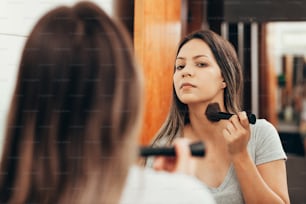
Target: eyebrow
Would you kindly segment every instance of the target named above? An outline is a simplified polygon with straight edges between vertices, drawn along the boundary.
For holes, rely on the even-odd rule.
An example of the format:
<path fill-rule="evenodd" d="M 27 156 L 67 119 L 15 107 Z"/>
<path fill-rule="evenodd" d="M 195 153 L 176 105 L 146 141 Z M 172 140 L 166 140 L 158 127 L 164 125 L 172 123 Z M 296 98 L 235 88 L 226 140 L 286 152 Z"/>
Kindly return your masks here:
<path fill-rule="evenodd" d="M 196 59 L 202 57 L 210 58 L 206 55 L 197 55 L 193 57 L 192 58 L 192 59 Z M 181 60 L 185 60 L 187 58 L 181 57 L 177 57 L 176 60 L 181 59 Z"/>

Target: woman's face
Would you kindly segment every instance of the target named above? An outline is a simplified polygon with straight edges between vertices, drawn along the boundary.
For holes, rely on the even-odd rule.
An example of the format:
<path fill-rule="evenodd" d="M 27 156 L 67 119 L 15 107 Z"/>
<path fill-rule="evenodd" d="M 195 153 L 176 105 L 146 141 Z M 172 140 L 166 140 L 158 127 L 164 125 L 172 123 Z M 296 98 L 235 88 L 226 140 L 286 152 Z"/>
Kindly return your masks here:
<path fill-rule="evenodd" d="M 223 102 L 224 89 L 226 85 L 222 76 L 220 68 L 217 63 L 212 52 L 206 43 L 200 39 L 192 39 L 185 44 L 180 50 L 177 56 L 175 64 L 175 72 L 173 77 L 174 85 L 175 90 L 177 95 L 181 102 L 187 104 L 198 103 Z"/>

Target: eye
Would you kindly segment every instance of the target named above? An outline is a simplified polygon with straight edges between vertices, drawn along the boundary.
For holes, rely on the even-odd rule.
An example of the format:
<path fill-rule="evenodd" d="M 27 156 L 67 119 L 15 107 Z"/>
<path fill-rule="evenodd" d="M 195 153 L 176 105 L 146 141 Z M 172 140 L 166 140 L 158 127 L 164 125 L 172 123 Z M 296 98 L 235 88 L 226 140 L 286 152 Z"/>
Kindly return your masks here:
<path fill-rule="evenodd" d="M 177 65 L 175 66 L 176 70 L 181 70 L 186 66 L 184 65 Z"/>
<path fill-rule="evenodd" d="M 207 63 L 199 62 L 200 63 L 196 63 L 196 66 L 201 68 L 202 67 L 207 67 L 209 65 Z"/>

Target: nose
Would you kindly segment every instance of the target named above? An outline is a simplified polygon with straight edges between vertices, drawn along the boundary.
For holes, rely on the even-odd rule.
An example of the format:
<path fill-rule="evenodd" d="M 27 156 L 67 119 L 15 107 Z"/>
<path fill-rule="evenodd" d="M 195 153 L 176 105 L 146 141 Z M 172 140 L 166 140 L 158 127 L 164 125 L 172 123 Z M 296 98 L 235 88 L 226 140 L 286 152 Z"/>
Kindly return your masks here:
<path fill-rule="evenodd" d="M 192 75 L 194 74 L 191 66 L 187 66 L 187 64 L 182 71 L 181 75 L 183 78 L 188 77 L 194 76 Z"/>
<path fill-rule="evenodd" d="M 187 77 L 191 77 L 191 74 L 186 72 L 184 73 L 182 73 L 182 77 L 184 78 Z"/>

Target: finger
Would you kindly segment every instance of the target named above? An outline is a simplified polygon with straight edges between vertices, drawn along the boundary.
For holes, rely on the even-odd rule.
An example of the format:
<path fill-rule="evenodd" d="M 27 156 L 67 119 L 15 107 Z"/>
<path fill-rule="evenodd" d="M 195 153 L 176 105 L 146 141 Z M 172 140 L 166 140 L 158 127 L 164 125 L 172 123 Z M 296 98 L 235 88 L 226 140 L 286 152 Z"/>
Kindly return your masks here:
<path fill-rule="evenodd" d="M 225 128 L 229 134 L 230 135 L 232 135 L 236 130 L 237 129 L 233 126 L 235 126 L 231 120 L 226 126 L 226 128 Z"/>
<path fill-rule="evenodd" d="M 176 166 L 176 170 L 179 171 L 185 172 L 186 168 L 186 164 L 188 164 L 188 163 L 191 158 L 191 152 L 189 146 L 190 142 L 186 138 L 182 138 L 175 141 L 174 146 L 176 152 L 177 158 L 176 156 L 177 161 Z"/>
<path fill-rule="evenodd" d="M 229 119 L 229 120 L 233 126 L 234 130 L 235 129 L 239 128 L 237 127 L 240 122 L 238 116 L 236 115 L 232 115 Z"/>
<path fill-rule="evenodd" d="M 245 111 L 241 112 L 239 112 L 238 115 L 241 125 L 245 128 L 249 127 L 249 123 L 247 115 Z"/>
<path fill-rule="evenodd" d="M 230 141 L 231 137 L 231 135 L 229 131 L 228 131 L 226 127 L 224 130 L 223 128 L 223 135 L 226 141 Z"/>
<path fill-rule="evenodd" d="M 165 162 L 165 158 L 161 157 L 156 157 L 153 162 L 153 166 L 154 170 L 159 171 L 163 170 Z"/>
<path fill-rule="evenodd" d="M 231 123 L 233 124 L 234 128 L 236 131 L 245 129 L 248 130 L 249 128 L 249 123 L 247 115 L 245 111 L 241 111 L 243 112 L 239 112 L 238 115 L 233 115 L 230 119 Z"/>
<path fill-rule="evenodd" d="M 232 123 L 235 128 L 236 131 L 238 132 L 238 131 L 243 133 L 244 130 L 248 131 L 249 129 L 249 122 L 247 117 L 246 112 L 242 111 L 244 112 L 239 112 L 237 116 L 237 118 L 234 118 Z"/>
<path fill-rule="evenodd" d="M 163 171 L 174 172 L 176 169 L 176 157 L 168 156 L 160 156 L 156 157 L 153 163 L 153 169 L 157 171 Z"/>

